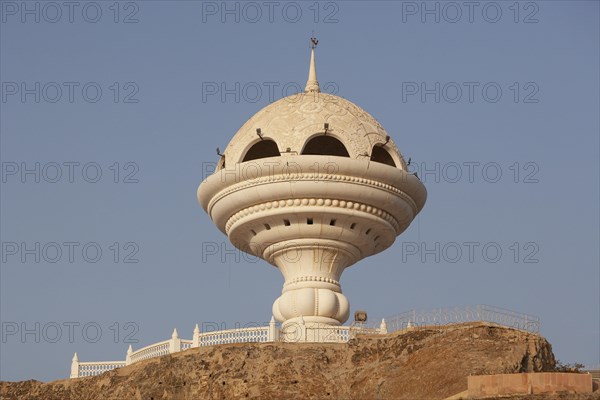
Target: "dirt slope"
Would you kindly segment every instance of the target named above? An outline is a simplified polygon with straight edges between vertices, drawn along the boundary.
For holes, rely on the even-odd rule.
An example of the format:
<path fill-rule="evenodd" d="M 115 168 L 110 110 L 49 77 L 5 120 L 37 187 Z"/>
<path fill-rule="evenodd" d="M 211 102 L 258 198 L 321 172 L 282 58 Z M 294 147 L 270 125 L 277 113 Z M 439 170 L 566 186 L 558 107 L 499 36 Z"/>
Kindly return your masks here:
<path fill-rule="evenodd" d="M 357 337 L 346 344 L 268 343 L 262 344 L 235 344 L 191 349 L 187 351 L 142 362 L 94 377 L 44 383 L 33 381 L 0 383 L 0 398 L 25 400 L 42 399 L 71 400 L 136 399 L 143 400 L 178 399 L 182 400 L 252 398 L 279 399 L 442 399 L 467 389 L 468 374 L 482 374 L 551 371 L 555 362 L 550 344 L 542 337 L 503 327 L 482 323 L 471 323 L 450 326 L 419 328 L 409 332 Z"/>

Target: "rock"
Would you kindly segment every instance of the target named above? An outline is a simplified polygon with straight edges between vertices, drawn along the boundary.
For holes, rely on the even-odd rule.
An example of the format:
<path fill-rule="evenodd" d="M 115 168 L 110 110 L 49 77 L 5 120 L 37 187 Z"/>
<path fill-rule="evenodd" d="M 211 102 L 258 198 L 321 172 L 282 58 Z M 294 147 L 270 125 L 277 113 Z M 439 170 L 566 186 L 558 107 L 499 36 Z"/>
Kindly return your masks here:
<path fill-rule="evenodd" d="M 296 343 L 246 343 L 197 348 L 141 362 L 94 377 L 57 381 L 49 383 L 31 381 L 0 383 L 0 398 L 8 400 L 83 400 L 136 399 L 145 400 L 174 399 L 181 400 L 250 398 L 283 399 L 443 399 L 467 389 L 467 377 L 471 374 L 484 374 L 553 371 L 555 361 L 550 344 L 541 336 L 487 323 L 468 323 L 437 327 L 417 327 L 411 330 L 383 335 L 362 335 L 345 344 Z"/>

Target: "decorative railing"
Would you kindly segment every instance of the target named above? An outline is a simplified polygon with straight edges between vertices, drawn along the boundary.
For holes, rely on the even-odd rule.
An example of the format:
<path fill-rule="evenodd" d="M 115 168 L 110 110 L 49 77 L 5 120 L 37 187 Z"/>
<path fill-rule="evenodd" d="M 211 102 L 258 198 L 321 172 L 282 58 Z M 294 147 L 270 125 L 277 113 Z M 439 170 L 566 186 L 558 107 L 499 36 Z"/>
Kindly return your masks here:
<path fill-rule="evenodd" d="M 368 328 L 360 326 L 333 326 L 325 324 L 309 325 L 299 324 L 293 323 L 288 325 L 280 330 L 280 340 L 286 342 L 310 342 L 333 343 L 344 343 L 355 337 L 359 334 L 374 334 L 387 333 L 385 326 L 385 322 L 378 328 Z"/>
<path fill-rule="evenodd" d="M 181 351 L 187 350 L 193 347 L 193 340 L 183 340 L 182 338 L 181 343 Z"/>
<path fill-rule="evenodd" d="M 349 330 L 349 334 L 348 339 L 352 339 L 357 337 L 357 335 L 366 334 L 381 334 L 388 333 L 387 324 L 383 318 L 379 328 L 370 328 L 359 325 L 357 326 L 351 326 Z"/>
<path fill-rule="evenodd" d="M 79 363 L 78 367 L 78 371 L 79 377 L 82 377 L 99 375 L 107 371 L 117 368 L 124 367 L 127 363 L 124 361 L 110 361 L 108 362 L 85 362 Z"/>
<path fill-rule="evenodd" d="M 255 343 L 280 341 L 287 342 L 303 342 L 344 343 L 360 334 L 384 334 L 393 331 L 408 329 L 421 326 L 442 325 L 467 322 L 484 321 L 535 333 L 539 333 L 540 321 L 538 317 L 486 305 L 436 309 L 427 311 L 411 310 L 383 320 L 378 327 L 368 327 L 358 322 L 350 326 L 334 326 L 323 324 L 305 324 L 302 319 L 296 323 L 290 323 L 280 329 L 272 318 L 268 326 L 234 329 L 201 333 L 197 324 L 194 330 L 192 340 L 180 339 L 175 328 L 171 339 L 144 347 L 135 351 L 129 346 L 125 361 L 97 362 L 79 362 L 76 352 L 73 358 L 70 377 L 74 378 L 98 375 L 110 370 L 148 359 L 186 350 L 191 348 L 233 343 Z"/>
<path fill-rule="evenodd" d="M 144 347 L 135 351 L 129 346 L 125 361 L 111 362 L 79 362 L 76 352 L 72 360 L 70 377 L 75 378 L 89 376 L 99 375 L 112 369 L 121 367 L 152 358 L 190 349 L 190 348 L 232 343 L 259 342 L 273 342 L 279 340 L 279 330 L 276 325 L 273 317 L 268 326 L 244 328 L 201 333 L 197 324 L 195 327 L 192 340 L 180 339 L 176 329 L 173 332 L 171 339 L 167 340 Z"/>
<path fill-rule="evenodd" d="M 340 343 L 347 342 L 350 337 L 350 327 L 344 326 L 333 326 L 325 324 L 307 325 L 300 323 L 291 323 L 280 330 L 280 340 L 286 342 L 300 342 L 304 341 L 309 342 L 334 343 Z"/>
<path fill-rule="evenodd" d="M 313 327 L 314 326 L 305 327 L 305 332 L 304 337 L 306 337 L 306 341 L 319 342 L 326 342 L 341 343 L 346 342 L 350 339 L 349 327 L 341 326 L 328 326 L 320 325 Z M 303 337 L 300 337 L 298 341 L 302 341 Z"/>
<path fill-rule="evenodd" d="M 539 333 L 540 327 L 540 321 L 539 317 L 534 316 L 487 305 L 472 306 L 449 308 L 444 308 L 429 310 L 416 310 L 408 311 L 386 319 L 390 331 L 401 330 L 416 326 L 441 325 L 481 321 L 493 323 L 533 333 Z"/>
<path fill-rule="evenodd" d="M 169 354 L 170 352 L 170 348 L 171 340 L 168 340 L 151 345 L 145 347 L 129 354 L 129 364 L 144 360 Z"/>
<path fill-rule="evenodd" d="M 199 339 L 199 346 L 208 346 L 222 344 L 253 342 L 269 342 L 269 326 L 257 327 L 234 329 L 221 331 L 207 332 L 200 334 Z"/>

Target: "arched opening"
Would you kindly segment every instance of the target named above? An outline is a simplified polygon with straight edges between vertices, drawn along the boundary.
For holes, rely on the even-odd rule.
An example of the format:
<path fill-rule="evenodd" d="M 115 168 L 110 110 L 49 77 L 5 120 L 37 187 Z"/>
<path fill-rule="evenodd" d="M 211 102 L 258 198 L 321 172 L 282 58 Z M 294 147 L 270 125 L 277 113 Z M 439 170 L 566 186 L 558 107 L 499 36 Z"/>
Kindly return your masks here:
<path fill-rule="evenodd" d="M 342 142 L 334 137 L 326 135 L 322 135 L 314 137 L 307 142 L 302 153 L 308 155 L 327 155 L 345 157 L 349 157 L 349 153 Z"/>
<path fill-rule="evenodd" d="M 393 159 L 389 153 L 383 147 L 379 145 L 375 145 L 372 150 L 372 152 L 370 160 L 376 162 L 384 164 L 391 166 L 396 167 L 396 165 Z"/>
<path fill-rule="evenodd" d="M 242 161 L 242 162 L 269 157 L 280 156 L 280 153 L 277 144 L 272 140 L 268 139 L 264 139 L 254 144 L 246 153 Z"/>

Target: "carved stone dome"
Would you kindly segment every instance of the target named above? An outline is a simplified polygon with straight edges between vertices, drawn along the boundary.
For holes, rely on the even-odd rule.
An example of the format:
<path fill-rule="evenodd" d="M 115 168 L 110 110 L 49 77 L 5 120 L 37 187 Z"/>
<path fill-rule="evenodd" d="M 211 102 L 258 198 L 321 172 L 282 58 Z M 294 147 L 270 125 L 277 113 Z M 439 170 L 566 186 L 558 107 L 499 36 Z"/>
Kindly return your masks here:
<path fill-rule="evenodd" d="M 232 139 L 226 149 L 220 167 L 227 163 L 239 163 L 264 158 L 285 155 L 324 155 L 348 157 L 354 159 L 370 160 L 405 170 L 406 165 L 401 154 L 385 130 L 376 119 L 360 107 L 341 97 L 321 92 L 317 79 L 313 47 L 307 84 L 304 92 L 283 98 L 265 107 L 254 115 L 243 125 Z"/>
<path fill-rule="evenodd" d="M 379 122 L 360 107 L 341 97 L 316 91 L 298 94 L 283 98 L 267 106 L 258 112 L 245 123 L 231 140 L 224 153 L 227 162 L 237 163 L 254 159 L 275 156 L 286 153 L 297 154 L 313 154 L 347 156 L 353 159 L 370 159 L 392 165 L 405 171 L 406 167 L 402 155 Z M 259 128 L 260 136 L 256 133 Z"/>

